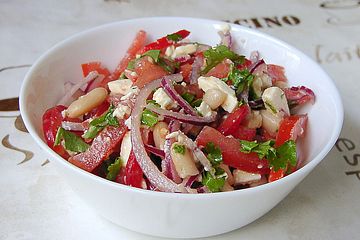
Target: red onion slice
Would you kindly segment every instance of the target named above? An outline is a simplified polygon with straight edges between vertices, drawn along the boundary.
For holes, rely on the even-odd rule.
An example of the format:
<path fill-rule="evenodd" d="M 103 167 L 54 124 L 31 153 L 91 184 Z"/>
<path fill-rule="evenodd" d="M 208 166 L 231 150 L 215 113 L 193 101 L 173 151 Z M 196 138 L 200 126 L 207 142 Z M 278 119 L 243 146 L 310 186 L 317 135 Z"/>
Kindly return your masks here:
<path fill-rule="evenodd" d="M 131 127 L 132 131 L 131 138 L 133 149 L 136 159 L 143 172 L 146 176 L 152 185 L 161 191 L 168 192 L 186 192 L 186 189 L 182 186 L 177 184 L 173 181 L 168 178 L 162 173 L 159 170 L 156 165 L 152 162 L 147 153 L 143 142 L 141 136 L 140 128 L 142 112 L 146 105 L 146 101 L 151 92 L 160 86 L 161 80 L 162 79 L 158 79 L 151 82 L 144 86 L 140 92 L 138 96 L 133 110 L 131 116 Z M 163 78 L 169 78 L 172 80 L 176 79 L 178 76 L 174 75 L 170 75 Z"/>
<path fill-rule="evenodd" d="M 165 157 L 161 164 L 163 173 L 172 180 L 177 183 L 181 183 L 181 179 L 176 170 L 171 155 L 171 146 L 174 142 L 173 139 L 166 139 L 164 145 L 164 149 Z M 180 129 L 180 123 L 177 121 L 172 120 L 169 124 L 169 132 L 171 133 Z"/>
<path fill-rule="evenodd" d="M 202 56 L 196 56 L 192 65 L 192 70 L 189 78 L 190 80 L 190 84 L 197 84 L 198 80 L 199 76 L 200 78 L 201 69 L 204 63 L 204 60 Z"/>
<path fill-rule="evenodd" d="M 224 45 L 230 49 L 232 45 L 232 38 L 230 32 L 231 31 L 224 31 L 226 32 L 220 31 L 218 33 L 221 39 L 221 43 L 219 44 Z"/>
<path fill-rule="evenodd" d="M 84 131 L 87 129 L 84 126 L 83 122 L 75 122 L 63 121 L 61 124 L 62 128 L 63 128 L 68 131 Z"/>
<path fill-rule="evenodd" d="M 67 105 L 68 103 L 68 102 L 77 90 L 79 89 L 84 85 L 93 80 L 97 78 L 104 78 L 104 76 L 100 74 L 99 75 L 97 71 L 92 71 L 81 81 L 72 86 L 70 90 L 69 89 L 60 101 L 59 101 L 57 105 Z"/>
<path fill-rule="evenodd" d="M 249 72 L 252 74 L 260 65 L 265 64 L 264 60 L 262 59 L 260 60 L 259 60 L 251 65 L 249 69 Z"/>
<path fill-rule="evenodd" d="M 168 78 L 164 78 L 161 80 L 161 84 L 164 90 L 169 96 L 171 98 L 178 103 L 180 107 L 184 109 L 185 113 L 190 114 L 194 116 L 196 116 L 198 115 L 194 108 L 184 99 L 178 94 L 170 80 Z"/>
<path fill-rule="evenodd" d="M 203 125 L 209 123 L 210 123 L 216 120 L 216 114 L 214 114 L 209 117 L 204 117 L 188 115 L 178 112 L 174 112 L 167 110 L 163 109 L 152 104 L 147 104 L 146 108 L 158 114 L 170 119 L 177 120 L 181 122 L 188 123 L 196 125 Z"/>
<path fill-rule="evenodd" d="M 145 149 L 157 156 L 162 157 L 160 158 L 165 158 L 165 154 L 163 150 L 160 149 L 150 145 L 146 144 L 145 145 Z"/>

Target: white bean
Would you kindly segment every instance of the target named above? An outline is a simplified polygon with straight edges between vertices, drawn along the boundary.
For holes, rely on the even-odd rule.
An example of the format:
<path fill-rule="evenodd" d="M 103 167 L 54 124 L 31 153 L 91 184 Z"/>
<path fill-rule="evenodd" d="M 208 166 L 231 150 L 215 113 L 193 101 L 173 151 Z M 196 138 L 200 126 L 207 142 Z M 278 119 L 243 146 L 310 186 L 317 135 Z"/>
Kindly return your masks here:
<path fill-rule="evenodd" d="M 153 135 L 153 136 L 155 144 L 156 147 L 162 150 L 164 149 L 164 145 L 166 138 L 166 136 L 169 132 L 168 128 L 168 124 L 164 122 L 159 122 L 154 126 Z"/>
<path fill-rule="evenodd" d="M 108 94 L 107 90 L 104 88 L 100 87 L 94 89 L 85 95 L 79 97 L 76 101 L 72 102 L 66 111 L 67 116 L 71 118 L 76 118 L 88 112 L 94 108 L 100 105 L 106 98 Z"/>
<path fill-rule="evenodd" d="M 217 108 L 222 104 L 223 104 L 226 99 L 226 94 L 223 92 L 217 89 L 210 89 L 206 91 L 203 97 L 203 101 L 209 105 L 212 110 L 213 110 Z"/>
<path fill-rule="evenodd" d="M 176 144 L 184 146 L 178 142 L 176 142 L 172 144 L 171 149 L 171 156 L 177 172 L 181 178 L 185 178 L 189 176 L 193 176 L 199 174 L 199 172 L 196 166 L 193 158 L 192 155 L 186 147 L 185 148 L 185 152 L 183 153 L 179 153 L 173 148 Z"/>

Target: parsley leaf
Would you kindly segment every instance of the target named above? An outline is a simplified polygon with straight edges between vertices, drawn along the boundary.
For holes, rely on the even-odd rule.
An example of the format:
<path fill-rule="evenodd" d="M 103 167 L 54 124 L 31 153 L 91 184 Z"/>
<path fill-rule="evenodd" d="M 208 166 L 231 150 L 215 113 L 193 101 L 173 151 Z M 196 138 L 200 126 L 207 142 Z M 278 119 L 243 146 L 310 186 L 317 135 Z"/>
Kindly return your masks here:
<path fill-rule="evenodd" d="M 174 143 L 173 148 L 176 154 L 177 153 L 184 155 L 185 153 L 185 146 L 181 144 L 175 144 Z"/>
<path fill-rule="evenodd" d="M 192 103 L 195 97 L 196 96 L 188 92 L 185 93 L 180 96 L 183 98 L 190 104 Z"/>
<path fill-rule="evenodd" d="M 148 56 L 152 58 L 157 64 L 158 60 L 159 62 L 160 50 L 149 50 L 143 54 L 141 55 L 144 56 Z"/>
<path fill-rule="evenodd" d="M 174 33 L 172 34 L 170 34 L 166 36 L 167 39 L 171 41 L 177 42 L 183 39 L 183 38 L 180 34 Z"/>
<path fill-rule="evenodd" d="M 244 59 L 244 56 L 239 55 L 232 51 L 227 47 L 224 45 L 219 45 L 217 46 L 209 49 L 205 51 L 204 52 L 204 56 L 206 60 L 206 66 L 202 72 L 202 74 L 206 74 L 208 72 L 214 67 L 225 59 L 229 59 L 235 63 L 239 64 L 243 63 Z"/>
<path fill-rule="evenodd" d="M 199 98 L 199 99 L 193 101 L 190 105 L 195 108 L 195 107 L 199 107 L 201 105 L 202 101 L 203 100 Z"/>
<path fill-rule="evenodd" d="M 215 176 L 211 176 L 213 175 L 209 172 L 207 172 L 205 171 L 202 175 L 202 183 L 203 185 L 208 187 L 208 189 L 212 192 L 219 192 L 224 185 L 226 177 L 221 175 L 218 177 L 215 173 Z"/>
<path fill-rule="evenodd" d="M 166 71 L 170 73 L 174 73 L 176 70 L 177 69 L 180 67 L 179 63 L 172 61 L 168 59 L 164 60 L 165 59 L 160 57 L 157 63 L 161 67 Z"/>
<path fill-rule="evenodd" d="M 277 148 L 277 158 L 270 161 L 270 164 L 274 169 L 276 171 L 280 169 L 286 169 L 287 165 L 289 164 L 292 166 L 296 166 L 297 160 L 296 148 L 296 144 L 294 140 L 289 140 L 284 143 L 284 144 Z"/>
<path fill-rule="evenodd" d="M 295 166 L 297 161 L 296 146 L 295 141 L 291 140 L 285 142 L 284 144 L 277 148 L 274 148 L 274 141 L 270 140 L 262 143 L 257 143 L 257 141 L 249 141 L 241 140 L 241 152 L 248 153 L 253 152 L 257 153 L 260 159 L 265 157 L 269 162 L 270 166 L 276 171 L 280 169 L 285 169 L 289 165 Z"/>
<path fill-rule="evenodd" d="M 147 109 L 145 109 L 142 114 L 141 119 L 141 123 L 150 127 L 153 127 L 158 121 L 158 115 L 155 113 Z"/>
<path fill-rule="evenodd" d="M 113 111 L 114 113 L 115 108 L 112 104 L 104 114 L 99 117 L 92 120 L 89 125 L 89 129 L 84 133 L 82 137 L 87 139 L 91 139 L 96 137 L 99 132 L 109 125 L 112 126 L 119 126 L 119 124 L 117 118 L 113 116 Z"/>
<path fill-rule="evenodd" d="M 106 175 L 106 179 L 113 181 L 115 180 L 123 164 L 122 161 L 121 157 L 117 157 L 114 161 L 115 162 L 108 166 L 107 171 L 108 171 Z"/>
<path fill-rule="evenodd" d="M 135 64 L 137 59 L 134 59 L 130 61 L 129 62 L 127 66 L 127 69 L 130 70 L 134 70 L 135 68 Z"/>
<path fill-rule="evenodd" d="M 64 140 L 64 145 L 65 149 L 70 151 L 78 153 L 79 152 L 85 152 L 89 147 L 89 145 L 82 140 L 82 138 L 73 133 L 69 131 L 66 131 L 64 128 L 60 127 L 59 127 L 57 132 L 54 144 L 54 146 L 59 145 L 61 142 L 61 140 Z"/>
<path fill-rule="evenodd" d="M 217 146 L 212 142 L 208 142 L 205 147 L 204 150 L 207 155 L 207 157 L 212 164 L 214 166 L 218 166 L 223 160 L 222 154 L 220 148 Z"/>
<path fill-rule="evenodd" d="M 245 88 L 250 86 L 251 85 L 253 81 L 255 76 L 250 73 L 249 70 L 245 69 L 246 70 L 240 70 L 233 66 L 232 65 L 231 70 L 228 76 L 228 79 L 232 81 L 233 86 L 235 87 L 236 91 L 237 94 L 241 93 Z"/>

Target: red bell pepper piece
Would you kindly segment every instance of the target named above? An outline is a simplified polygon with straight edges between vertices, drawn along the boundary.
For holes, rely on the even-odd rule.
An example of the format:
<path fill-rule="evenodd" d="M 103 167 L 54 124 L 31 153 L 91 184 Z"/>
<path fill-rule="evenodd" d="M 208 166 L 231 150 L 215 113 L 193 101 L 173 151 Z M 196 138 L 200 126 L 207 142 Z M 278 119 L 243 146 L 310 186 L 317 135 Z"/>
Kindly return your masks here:
<path fill-rule="evenodd" d="M 151 43 L 147 45 L 141 50 L 141 54 L 146 52 L 150 50 L 160 50 L 165 48 L 175 43 L 166 36 L 163 37 L 158 39 L 154 42 Z M 190 33 L 189 31 L 185 30 L 180 30 L 180 31 L 173 33 L 179 36 L 179 41 L 187 37 Z"/>
<path fill-rule="evenodd" d="M 54 146 L 54 144 L 56 136 L 58 129 L 61 125 L 61 122 L 64 120 L 61 112 L 66 109 L 66 107 L 61 105 L 58 105 L 58 106 L 48 109 L 44 114 L 42 118 L 44 136 L 47 144 L 52 149 L 65 159 L 67 159 L 70 157 L 69 155 L 61 144 Z"/>
<path fill-rule="evenodd" d="M 141 188 L 141 186 L 143 178 L 143 174 L 142 170 L 139 165 L 136 159 L 135 155 L 132 150 L 126 165 L 125 170 L 124 183 L 127 185 L 139 188 Z"/>

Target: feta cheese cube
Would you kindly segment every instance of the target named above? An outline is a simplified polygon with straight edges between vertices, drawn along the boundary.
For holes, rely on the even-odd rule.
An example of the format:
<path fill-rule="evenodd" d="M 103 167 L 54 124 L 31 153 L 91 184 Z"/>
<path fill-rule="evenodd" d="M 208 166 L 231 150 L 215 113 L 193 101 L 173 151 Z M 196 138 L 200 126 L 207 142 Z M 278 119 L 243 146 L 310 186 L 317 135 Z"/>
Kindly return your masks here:
<path fill-rule="evenodd" d="M 129 91 L 133 84 L 133 82 L 129 79 L 120 79 L 122 80 L 117 80 L 109 82 L 108 84 L 109 90 L 110 88 L 111 93 L 115 94 L 119 94 L 126 95 Z"/>
<path fill-rule="evenodd" d="M 184 45 L 176 47 L 174 51 L 171 56 L 172 59 L 174 59 L 179 56 L 189 55 L 195 53 L 197 49 L 197 45 L 195 44 L 186 44 L 188 45 Z"/>
<path fill-rule="evenodd" d="M 125 115 L 130 115 L 131 111 L 131 109 L 127 106 L 120 104 L 115 108 L 115 109 L 113 113 L 113 116 L 119 118 L 119 119 L 123 119 Z"/>
<path fill-rule="evenodd" d="M 274 114 L 280 113 L 284 113 L 287 115 L 291 114 L 290 113 L 286 97 L 284 91 L 278 87 L 270 87 L 266 89 L 265 89 L 262 95 L 262 99 L 265 105 L 266 109 L 270 111 Z"/>
<path fill-rule="evenodd" d="M 208 77 L 204 77 L 203 76 L 199 77 L 198 82 L 199 88 L 200 88 L 205 92 L 210 89 L 218 89 L 226 94 L 226 98 L 222 105 L 221 105 L 224 110 L 230 113 L 238 106 L 238 102 L 234 90 L 229 87 L 226 83 L 217 78 L 212 76 Z"/>
<path fill-rule="evenodd" d="M 261 174 L 257 174 L 244 171 L 237 169 L 236 168 L 233 172 L 234 179 L 235 181 L 235 185 L 238 184 L 247 184 L 255 182 L 260 180 L 261 178 Z"/>
<path fill-rule="evenodd" d="M 140 90 L 137 86 L 133 86 L 135 87 L 131 87 L 128 91 L 127 94 L 121 97 L 120 100 L 125 100 L 129 99 L 135 95 L 138 95 L 140 91 Z"/>
<path fill-rule="evenodd" d="M 203 117 L 210 117 L 212 115 L 212 111 L 209 105 L 203 101 L 202 101 L 199 107 L 196 107 L 197 111 L 201 113 Z"/>
<path fill-rule="evenodd" d="M 160 108 L 166 109 L 170 109 L 177 106 L 177 105 L 166 93 L 163 88 L 158 88 L 153 95 L 153 100 L 154 100 L 162 107 Z"/>

